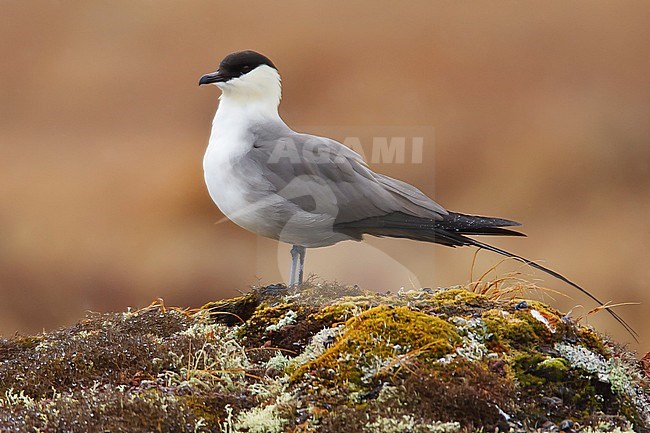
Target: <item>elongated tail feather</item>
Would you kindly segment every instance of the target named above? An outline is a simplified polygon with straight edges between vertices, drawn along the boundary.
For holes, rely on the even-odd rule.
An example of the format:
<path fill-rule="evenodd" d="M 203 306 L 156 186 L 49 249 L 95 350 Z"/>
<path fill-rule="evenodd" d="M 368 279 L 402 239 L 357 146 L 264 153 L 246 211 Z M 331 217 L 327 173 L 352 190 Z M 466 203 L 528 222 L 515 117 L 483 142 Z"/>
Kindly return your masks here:
<path fill-rule="evenodd" d="M 466 246 L 473 246 L 491 251 L 504 256 L 515 259 L 566 283 L 587 296 L 601 306 L 607 305 L 588 291 L 559 273 L 528 259 L 466 236 L 467 235 L 487 235 L 526 236 L 521 233 L 503 227 L 517 226 L 521 224 L 505 219 L 468 215 L 451 212 L 440 220 L 417 217 L 399 212 L 357 221 L 336 224 L 335 229 L 354 238 L 360 239 L 365 234 L 382 237 L 405 238 L 441 244 L 449 247 Z M 638 333 L 616 313 L 610 309 L 606 309 L 629 333 L 638 343 Z"/>
<path fill-rule="evenodd" d="M 485 243 L 459 235 L 466 239 L 469 243 L 471 245 L 494 252 L 507 257 L 515 259 L 564 282 L 575 288 L 597 303 L 602 306 L 606 305 L 595 296 L 588 291 L 561 274 L 551 269 L 541 265 L 533 261 Z M 625 328 L 628 333 L 638 342 L 638 333 L 615 312 L 608 308 L 607 312 Z"/>

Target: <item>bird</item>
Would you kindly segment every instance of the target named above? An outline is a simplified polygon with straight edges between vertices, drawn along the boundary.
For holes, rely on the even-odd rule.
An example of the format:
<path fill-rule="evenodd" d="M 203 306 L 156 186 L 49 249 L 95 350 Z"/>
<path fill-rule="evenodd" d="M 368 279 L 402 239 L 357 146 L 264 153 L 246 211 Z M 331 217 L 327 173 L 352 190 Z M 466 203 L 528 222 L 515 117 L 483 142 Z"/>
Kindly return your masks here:
<path fill-rule="evenodd" d="M 204 176 L 209 195 L 223 214 L 239 226 L 254 233 L 292 245 L 289 287 L 303 284 L 305 249 L 329 246 L 345 240 L 361 241 L 364 235 L 380 237 L 402 238 L 439 244 L 450 247 L 472 246 L 518 260 L 572 286 L 601 306 L 606 305 L 588 291 L 559 273 L 530 260 L 470 237 L 475 235 L 526 236 L 513 228 L 521 224 L 507 219 L 464 214 L 448 210 L 410 184 L 373 171 L 357 152 L 330 138 L 295 132 L 283 121 L 278 112 L 282 91 L 280 75 L 276 65 L 266 56 L 250 49 L 229 54 L 219 64 L 217 71 L 202 75 L 198 85 L 216 85 L 221 91 L 203 163 Z M 636 339 L 637 333 L 615 312 L 608 308 L 608 312 Z"/>

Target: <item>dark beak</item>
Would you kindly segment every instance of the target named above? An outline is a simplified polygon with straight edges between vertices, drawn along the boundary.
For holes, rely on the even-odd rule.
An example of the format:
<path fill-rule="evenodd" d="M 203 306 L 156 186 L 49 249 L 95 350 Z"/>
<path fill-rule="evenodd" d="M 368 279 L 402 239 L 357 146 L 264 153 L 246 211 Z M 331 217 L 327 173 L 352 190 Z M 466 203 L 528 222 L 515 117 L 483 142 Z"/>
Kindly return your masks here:
<path fill-rule="evenodd" d="M 223 82 L 227 81 L 228 78 L 223 75 L 220 71 L 217 71 L 212 73 L 206 74 L 201 77 L 199 81 L 199 85 L 208 84 L 219 82 Z"/>

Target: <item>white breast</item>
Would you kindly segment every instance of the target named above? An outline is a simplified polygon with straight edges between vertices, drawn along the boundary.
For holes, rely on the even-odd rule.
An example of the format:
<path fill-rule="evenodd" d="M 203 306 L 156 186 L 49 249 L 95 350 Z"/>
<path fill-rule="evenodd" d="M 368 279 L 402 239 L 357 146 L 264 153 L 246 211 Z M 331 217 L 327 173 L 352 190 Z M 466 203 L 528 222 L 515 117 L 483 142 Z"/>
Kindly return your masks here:
<path fill-rule="evenodd" d="M 214 119 L 210 138 L 203 162 L 205 180 L 210 196 L 225 216 L 243 228 L 263 236 L 272 237 L 279 231 L 272 215 L 272 209 L 256 198 L 254 192 L 258 189 L 263 188 L 264 181 L 260 173 L 257 179 L 250 173 L 245 174 L 236 172 L 237 161 L 245 157 L 246 153 L 253 147 L 253 139 L 250 133 L 250 127 L 252 123 L 260 122 L 266 113 L 258 112 L 253 104 L 237 104 L 222 99 Z"/>

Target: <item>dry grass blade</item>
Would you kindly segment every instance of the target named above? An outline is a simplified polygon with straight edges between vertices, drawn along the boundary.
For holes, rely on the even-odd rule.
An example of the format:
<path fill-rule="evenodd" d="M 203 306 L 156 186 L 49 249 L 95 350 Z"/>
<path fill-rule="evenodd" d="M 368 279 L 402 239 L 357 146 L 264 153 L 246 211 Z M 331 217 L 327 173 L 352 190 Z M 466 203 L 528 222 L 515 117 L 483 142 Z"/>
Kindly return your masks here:
<path fill-rule="evenodd" d="M 210 314 L 219 315 L 219 314 L 223 315 L 227 315 L 232 316 L 238 319 L 242 324 L 245 323 L 245 320 L 238 315 L 234 313 L 225 311 L 212 311 L 210 308 Z"/>
<path fill-rule="evenodd" d="M 613 308 L 621 306 L 636 305 L 641 305 L 637 302 L 628 302 L 612 304 L 608 302 L 604 304 L 591 309 L 587 311 L 587 313 L 583 315 L 576 318 L 576 321 L 580 321 L 591 315 L 605 310 L 609 310 Z"/>
<path fill-rule="evenodd" d="M 275 351 L 279 351 L 288 353 L 294 356 L 298 356 L 298 352 L 288 349 L 277 347 L 272 347 L 268 346 L 270 347 L 259 347 L 247 348 L 243 351 L 247 352 L 260 351 L 269 351 L 267 350 Z"/>

